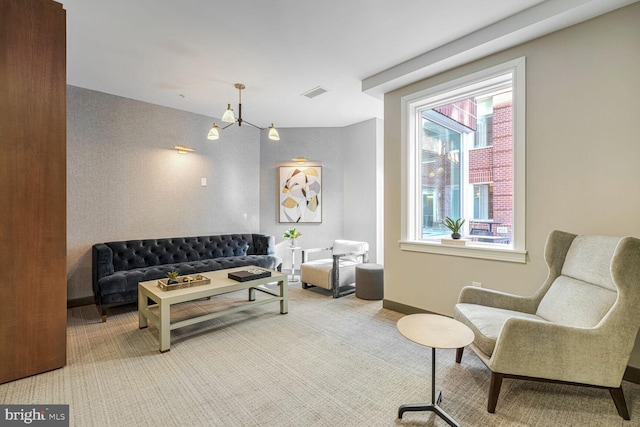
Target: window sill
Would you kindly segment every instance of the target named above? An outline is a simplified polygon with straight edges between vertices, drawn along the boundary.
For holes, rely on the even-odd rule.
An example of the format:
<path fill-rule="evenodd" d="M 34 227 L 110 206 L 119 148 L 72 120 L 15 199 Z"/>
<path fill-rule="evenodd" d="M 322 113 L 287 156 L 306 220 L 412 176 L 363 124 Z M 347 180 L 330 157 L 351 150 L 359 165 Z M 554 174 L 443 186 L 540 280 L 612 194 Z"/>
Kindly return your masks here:
<path fill-rule="evenodd" d="M 483 244 L 475 242 L 468 242 L 463 246 L 443 244 L 437 241 L 400 241 L 400 250 L 464 257 L 519 263 L 526 263 L 527 259 L 527 252 L 508 248 L 498 248 L 490 244 Z"/>

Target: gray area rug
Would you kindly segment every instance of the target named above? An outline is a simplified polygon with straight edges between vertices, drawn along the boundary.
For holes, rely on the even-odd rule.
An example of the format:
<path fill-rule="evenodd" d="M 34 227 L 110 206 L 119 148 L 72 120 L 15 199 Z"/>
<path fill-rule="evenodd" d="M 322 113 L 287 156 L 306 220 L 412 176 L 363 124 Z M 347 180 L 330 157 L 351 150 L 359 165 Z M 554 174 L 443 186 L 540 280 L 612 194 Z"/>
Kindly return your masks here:
<path fill-rule="evenodd" d="M 172 332 L 171 351 L 163 354 L 158 353 L 157 329 L 153 326 L 139 331 L 136 307 L 126 306 L 112 309 L 107 323 L 101 323 L 95 306 L 80 307 L 68 310 L 68 365 L 61 369 L 0 385 L 0 401 L 4 404 L 70 404 L 71 426 L 435 426 L 446 426 L 445 422 L 429 412 L 406 413 L 401 421 L 396 417 L 400 404 L 430 401 L 431 351 L 400 336 L 395 325 L 402 314 L 382 308 L 382 302 L 360 300 L 353 295 L 336 300 L 318 290 L 303 290 L 297 285 L 290 285 L 289 313 L 281 316 L 278 304 L 268 304 Z M 626 423 L 619 417 L 608 392 L 604 390 L 505 379 L 495 415 L 486 412 L 489 371 L 471 351 L 466 351 L 461 365 L 455 364 L 455 350 L 437 350 L 436 387 L 444 392 L 441 407 L 463 426 L 640 426 L 640 385 L 624 382 L 623 386 L 632 419 Z M 172 313 L 172 320 L 189 317 L 203 312 L 243 301 L 247 294 L 243 291 L 220 297 L 178 305 Z"/>

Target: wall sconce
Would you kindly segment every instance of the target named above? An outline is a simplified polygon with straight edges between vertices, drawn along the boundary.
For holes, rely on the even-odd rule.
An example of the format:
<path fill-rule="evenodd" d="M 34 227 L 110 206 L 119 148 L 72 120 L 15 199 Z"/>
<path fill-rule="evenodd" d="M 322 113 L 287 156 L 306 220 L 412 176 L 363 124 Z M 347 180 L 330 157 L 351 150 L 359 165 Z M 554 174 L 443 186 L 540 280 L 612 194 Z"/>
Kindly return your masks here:
<path fill-rule="evenodd" d="M 179 154 L 187 154 L 188 152 L 192 152 L 196 151 L 196 149 L 188 147 L 181 145 L 177 145 L 173 148 L 176 149 Z"/>
<path fill-rule="evenodd" d="M 309 159 L 304 157 L 297 157 L 290 159 L 295 162 L 296 162 L 301 165 L 308 161 L 309 161 Z"/>

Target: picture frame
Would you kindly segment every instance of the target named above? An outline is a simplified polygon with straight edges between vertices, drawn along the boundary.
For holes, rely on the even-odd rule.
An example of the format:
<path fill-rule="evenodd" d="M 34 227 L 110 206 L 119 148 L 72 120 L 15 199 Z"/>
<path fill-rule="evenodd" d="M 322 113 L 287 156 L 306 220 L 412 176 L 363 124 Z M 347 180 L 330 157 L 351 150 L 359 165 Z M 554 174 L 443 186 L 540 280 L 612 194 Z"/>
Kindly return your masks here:
<path fill-rule="evenodd" d="M 322 166 L 280 166 L 278 177 L 278 201 L 279 223 L 322 223 Z"/>

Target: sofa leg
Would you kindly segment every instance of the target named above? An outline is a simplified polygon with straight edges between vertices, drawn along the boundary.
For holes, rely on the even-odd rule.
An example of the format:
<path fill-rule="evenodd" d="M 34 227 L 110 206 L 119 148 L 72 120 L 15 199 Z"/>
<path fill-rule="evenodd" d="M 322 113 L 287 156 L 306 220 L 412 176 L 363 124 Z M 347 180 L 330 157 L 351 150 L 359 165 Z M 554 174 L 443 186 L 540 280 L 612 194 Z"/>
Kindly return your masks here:
<path fill-rule="evenodd" d="M 494 372 L 491 372 L 490 386 L 489 391 L 487 411 L 490 413 L 494 413 L 500 391 L 503 378 L 503 374 Z"/>
<path fill-rule="evenodd" d="M 625 399 L 623 392 L 622 387 L 617 388 L 609 388 L 609 391 L 612 397 L 617 410 L 620 416 L 625 420 L 630 420 L 630 418 Z"/>
<path fill-rule="evenodd" d="M 302 282 L 301 281 L 301 285 L 303 289 L 307 289 L 310 288 L 310 285 L 306 284 L 308 283 Z"/>
<path fill-rule="evenodd" d="M 456 349 L 456 363 L 461 363 L 462 355 L 463 355 L 464 347 L 462 347 Z"/>
<path fill-rule="evenodd" d="M 100 306 L 101 318 L 102 323 L 105 323 L 107 319 L 107 307 L 105 306 Z"/>

